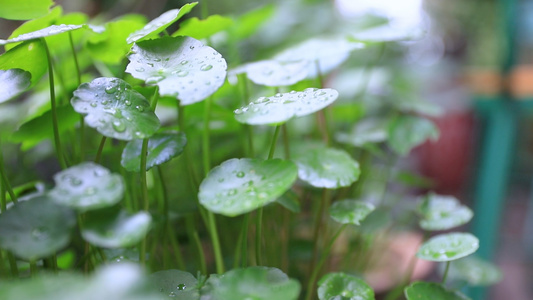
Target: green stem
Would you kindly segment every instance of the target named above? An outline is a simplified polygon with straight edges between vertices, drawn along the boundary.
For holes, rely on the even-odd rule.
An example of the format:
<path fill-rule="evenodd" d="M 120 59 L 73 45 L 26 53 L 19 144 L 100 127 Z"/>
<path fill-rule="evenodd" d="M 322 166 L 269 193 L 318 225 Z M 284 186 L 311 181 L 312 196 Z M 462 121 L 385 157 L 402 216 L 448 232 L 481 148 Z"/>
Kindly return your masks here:
<path fill-rule="evenodd" d="M 262 264 L 262 223 L 263 207 L 261 207 L 257 210 L 256 219 L 256 228 L 255 247 L 256 261 L 256 265 L 261 266 Z"/>
<path fill-rule="evenodd" d="M 31 260 L 30 263 L 30 276 L 33 277 L 36 275 L 37 275 L 37 269 L 36 260 Z"/>
<path fill-rule="evenodd" d="M 10 252 L 8 250 L 7 255 L 10 267 L 10 271 L 13 278 L 18 278 L 19 276 L 18 267 L 14 255 Z"/>
<path fill-rule="evenodd" d="M 176 261 L 178 268 L 183 270 L 185 269 L 185 265 L 183 259 L 182 253 L 181 252 L 179 243 L 175 235 L 175 233 L 170 223 L 170 222 L 167 223 L 168 229 L 168 231 L 173 252 L 176 259 Z"/>
<path fill-rule="evenodd" d="M 6 267 L 4 261 L 3 252 L 4 251 L 0 250 L 0 278 L 6 278 L 4 277 L 6 274 Z"/>
<path fill-rule="evenodd" d="M 322 255 L 318 263 L 314 269 L 313 269 L 309 280 L 308 283 L 306 295 L 306 300 L 310 300 L 312 297 L 314 293 L 314 286 L 317 279 L 317 277 L 324 263 L 328 257 L 331 250 L 336 240 L 344 230 L 347 226 L 349 224 L 343 224 L 335 234 L 331 240 L 328 244 L 328 246 L 322 254 Z"/>
<path fill-rule="evenodd" d="M 257 210 L 256 219 L 256 235 L 255 239 L 256 263 L 258 265 L 262 265 L 262 222 L 263 208 L 261 207 Z M 273 158 L 281 126 L 282 125 L 277 125 L 274 134 L 270 148 L 268 156 L 268 160 Z"/>
<path fill-rule="evenodd" d="M 141 154 L 140 167 L 141 186 L 142 202 L 143 203 L 142 208 L 144 211 L 148 211 L 149 207 L 148 194 L 146 174 L 146 163 L 147 157 L 148 139 L 143 139 Z M 140 256 L 139 260 L 141 265 L 145 266 L 146 247 L 147 243 L 146 242 L 146 237 L 144 237 L 141 242 L 140 249 Z"/>
<path fill-rule="evenodd" d="M 194 216 L 190 213 L 186 218 L 186 227 L 189 238 L 195 245 L 197 250 L 199 263 L 199 267 L 202 273 L 202 274 L 206 275 L 207 273 L 207 269 L 205 259 L 205 254 L 194 223 Z"/>
<path fill-rule="evenodd" d="M 77 53 L 75 49 L 73 41 L 72 32 L 70 31 L 68 32 L 69 36 L 69 41 L 74 62 L 76 71 L 77 78 L 77 82 L 78 86 L 81 85 L 81 73 L 78 60 Z M 79 157 L 80 162 L 84 162 L 84 155 L 85 143 L 84 139 L 85 133 L 84 118 L 85 117 L 80 115 L 80 159 Z"/>
<path fill-rule="evenodd" d="M 150 102 L 150 106 L 151 110 L 155 112 L 159 98 L 159 92 L 158 94 L 159 88 L 160 87 L 156 86 L 155 89 L 154 93 Z"/>
<path fill-rule="evenodd" d="M 325 233 L 327 232 L 327 222 L 324 222 L 324 215 L 329 203 L 329 196 L 328 189 L 324 188 L 322 192 L 322 196 L 320 204 L 316 214 L 315 225 L 313 235 L 314 246 L 313 247 L 313 253 L 311 259 L 310 270 L 312 271 L 315 267 L 316 261 L 318 257 L 319 247 L 319 242 L 320 230 Z"/>
<path fill-rule="evenodd" d="M 97 163 L 99 163 L 101 159 L 101 157 L 106 140 L 107 139 L 106 136 L 102 136 L 101 142 L 100 142 L 94 162 Z"/>
<path fill-rule="evenodd" d="M 207 215 L 209 228 L 209 232 L 211 237 L 213 249 L 214 250 L 216 267 L 218 275 L 219 274 L 223 274 L 225 271 L 220 244 L 219 239 L 215 218 L 214 214 L 210 211 L 207 211 Z"/>
<path fill-rule="evenodd" d="M 239 257 L 241 262 L 240 267 L 247 267 L 248 263 L 247 253 L 248 251 L 248 242 L 247 244 L 248 236 L 249 218 L 249 214 L 245 214 L 244 217 L 243 222 L 241 226 L 241 230 L 236 248 L 235 255 L 234 268 L 239 268 Z"/>
<path fill-rule="evenodd" d="M 63 155 L 61 143 L 59 134 L 59 130 L 56 104 L 55 93 L 54 77 L 53 73 L 52 60 L 49 49 L 46 42 L 45 38 L 41 39 L 46 52 L 48 65 L 49 77 L 49 82 L 50 96 L 52 117 L 52 121 L 56 153 L 59 162 L 62 168 L 63 169 L 67 168 L 67 164 Z"/>
<path fill-rule="evenodd" d="M 206 178 L 211 168 L 210 163 L 210 130 L 209 126 L 212 97 L 210 97 L 204 100 L 204 129 L 202 137 L 202 148 L 203 158 L 204 174 Z M 220 274 L 224 273 L 224 269 L 225 269 L 221 250 L 219 236 L 215 217 L 213 213 L 207 210 L 207 217 L 209 229 L 210 237 L 212 242 L 215 258 L 217 273 Z"/>
<path fill-rule="evenodd" d="M 272 141 L 270 148 L 269 154 L 268 155 L 268 159 L 272 159 L 274 155 L 275 150 L 277 142 L 277 138 L 278 138 L 281 126 L 282 125 L 277 125 L 275 129 L 274 135 Z"/>
<path fill-rule="evenodd" d="M 11 198 L 11 200 L 14 204 L 18 204 L 18 200 L 13 190 L 7 177 L 2 153 L 0 151 L 0 173 L 2 185 L 2 195 L 5 197 L 4 191 L 7 191 Z M 2 211 L 6 211 L 3 203 L 2 210 Z M 6 202 L 5 200 L 6 204 L 7 206 L 7 200 Z"/>
<path fill-rule="evenodd" d="M 85 157 L 85 127 L 84 116 L 80 115 L 80 157 L 79 159 L 80 163 L 84 161 Z"/>
<path fill-rule="evenodd" d="M 69 37 L 69 41 L 72 53 L 76 71 L 77 79 L 78 86 L 81 85 L 81 74 L 77 56 L 77 53 L 76 53 L 73 41 L 72 33 L 70 30 L 68 33 Z"/>
<path fill-rule="evenodd" d="M 449 270 L 450 264 L 452 262 L 448 261 L 446 263 L 445 269 L 442 280 L 441 284 L 444 285 L 445 285 L 447 278 Z"/>
<path fill-rule="evenodd" d="M 285 158 L 286 160 L 290 160 L 290 145 L 289 136 L 287 128 L 287 124 L 283 124 L 282 127 L 282 133 L 283 137 L 284 149 Z"/>

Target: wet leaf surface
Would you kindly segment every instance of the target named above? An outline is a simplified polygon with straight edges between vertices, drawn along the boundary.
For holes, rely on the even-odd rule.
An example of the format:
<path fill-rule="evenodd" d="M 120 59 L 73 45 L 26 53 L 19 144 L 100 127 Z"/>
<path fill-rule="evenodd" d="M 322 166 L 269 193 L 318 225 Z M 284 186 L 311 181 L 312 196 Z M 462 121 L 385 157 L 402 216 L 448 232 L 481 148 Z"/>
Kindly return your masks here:
<path fill-rule="evenodd" d="M 179 98 L 181 105 L 187 105 L 204 100 L 220 88 L 225 81 L 227 65 L 223 57 L 215 50 L 190 37 L 164 37 L 158 39 L 139 42 L 132 47 L 132 53 L 128 57 L 130 62 L 125 70 L 134 77 L 143 80 L 148 84 L 159 86 L 159 94 Z"/>
<path fill-rule="evenodd" d="M 85 120 L 86 124 L 94 128 L 102 134 L 108 137 L 124 140 L 141 139 L 151 136 L 160 126 L 158 118 L 151 110 L 148 102 L 141 94 L 136 91 L 127 83 L 121 79 L 117 78 L 111 78 L 101 77 L 95 79 L 89 83 L 84 83 L 79 86 L 71 100 L 71 104 L 78 113 L 85 114 Z"/>
<path fill-rule="evenodd" d="M 299 117 L 309 115 L 322 109 L 334 102 L 338 96 L 338 91 L 331 89 L 323 89 L 309 88 L 301 92 L 293 91 L 286 93 L 278 93 L 270 97 L 261 97 L 248 105 L 234 111 L 236 120 L 242 123 L 253 125 L 281 124 L 295 117 Z"/>
<path fill-rule="evenodd" d="M 452 261 L 469 255 L 475 252 L 479 247 L 479 240 L 473 235 L 469 233 L 449 233 L 435 236 L 431 238 L 420 247 L 416 255 L 418 257 L 425 260 L 443 262 Z"/>
<path fill-rule="evenodd" d="M 228 216 L 236 216 L 256 209 L 264 206 L 274 201 L 291 187 L 297 176 L 297 167 L 291 162 L 278 159 L 267 160 L 243 158 L 244 159 L 231 159 L 212 169 L 208 175 L 202 182 L 199 189 L 199 200 L 202 205 L 210 211 Z"/>
<path fill-rule="evenodd" d="M 318 299 L 323 300 L 339 299 L 346 300 L 375 300 L 374 292 L 368 284 L 361 279 L 354 276 L 343 273 L 330 273 L 323 276 L 318 283 Z"/>
<path fill-rule="evenodd" d="M 376 207 L 372 204 L 361 201 L 351 200 L 341 200 L 333 203 L 329 209 L 330 216 L 337 222 L 344 224 L 348 224 L 359 225 Z"/>

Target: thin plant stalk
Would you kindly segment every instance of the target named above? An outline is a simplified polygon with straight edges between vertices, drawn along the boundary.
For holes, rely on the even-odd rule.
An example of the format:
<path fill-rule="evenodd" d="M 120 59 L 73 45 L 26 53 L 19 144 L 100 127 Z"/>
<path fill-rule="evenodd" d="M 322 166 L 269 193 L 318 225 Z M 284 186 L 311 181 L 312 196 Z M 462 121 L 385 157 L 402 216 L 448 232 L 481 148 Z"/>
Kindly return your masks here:
<path fill-rule="evenodd" d="M 102 136 L 102 138 L 98 148 L 96 156 L 94 161 L 95 163 L 99 163 L 101 159 L 102 154 L 104 146 L 105 146 L 106 138 L 107 140 L 106 136 Z"/>
<path fill-rule="evenodd" d="M 256 216 L 256 238 L 255 242 L 256 258 L 256 265 L 262 265 L 262 223 L 263 207 L 259 207 L 257 211 Z M 281 126 L 282 125 L 277 125 L 273 136 L 268 156 L 268 160 L 273 158 Z"/>
<path fill-rule="evenodd" d="M 66 169 L 67 165 L 64 157 L 59 134 L 58 118 L 57 113 L 57 108 L 55 96 L 55 90 L 53 69 L 52 62 L 52 58 L 47 44 L 45 38 L 42 38 L 41 40 L 46 52 L 48 65 L 49 77 L 49 85 L 51 106 L 52 118 L 52 123 L 54 136 L 54 140 L 56 152 L 57 157 L 62 169 Z"/>
<path fill-rule="evenodd" d="M 452 262 L 448 261 L 446 263 L 445 269 L 442 280 L 441 284 L 444 285 L 445 285 L 447 278 L 449 270 L 450 264 Z"/>
<path fill-rule="evenodd" d="M 200 269 L 203 274 L 207 274 L 207 269 L 205 259 L 205 254 L 200 240 L 198 234 L 196 227 L 194 223 L 194 216 L 191 214 L 186 217 L 186 229 L 190 240 L 193 241 L 197 249 Z M 191 180 L 193 187 L 197 192 L 198 189 L 198 184 L 196 181 L 196 177 L 194 173 L 194 168 L 191 161 L 188 157 L 188 146 L 184 150 L 182 155 L 185 161 L 186 166 L 189 172 Z M 178 112 L 178 124 L 181 131 L 187 136 L 186 124 L 185 119 L 185 111 L 184 106 L 180 105 L 179 100 L 177 104 Z M 204 223 L 209 229 L 209 224 L 208 217 L 205 213 L 202 207 L 199 207 L 199 211 Z"/>
<path fill-rule="evenodd" d="M 332 238 L 327 247 L 322 254 L 317 264 L 313 269 L 308 283 L 306 295 L 306 300 L 310 300 L 314 293 L 314 286 L 318 275 L 324 263 L 328 257 L 331 250 L 336 240 L 340 235 L 344 231 L 348 224 L 343 224 L 335 234 Z"/>
<path fill-rule="evenodd" d="M 31 260 L 29 264 L 30 266 L 30 276 L 33 277 L 36 275 L 37 275 L 37 267 L 36 260 Z"/>
<path fill-rule="evenodd" d="M 6 268 L 2 250 L 0 250 L 0 276 L 3 278 L 5 276 L 6 272 Z"/>
<path fill-rule="evenodd" d="M 17 267 L 16 259 L 12 253 L 8 251 L 7 252 L 7 256 L 9 263 L 10 267 L 10 271 L 13 278 L 18 278 L 19 276 L 18 265 Z"/>
<path fill-rule="evenodd" d="M 78 86 L 81 85 L 81 73 L 78 60 L 77 53 L 75 49 L 73 41 L 72 33 L 70 30 L 68 33 L 69 37 L 69 41 L 73 58 L 73 59 L 75 66 L 77 82 Z M 85 143 L 85 127 L 84 116 L 80 115 L 80 154 L 79 161 L 82 162 L 84 161 Z"/>
<path fill-rule="evenodd" d="M 326 210 L 329 205 L 329 201 L 330 201 L 328 189 L 324 187 L 322 194 L 321 201 L 316 214 L 315 225 L 313 233 L 313 242 L 314 240 L 313 253 L 311 258 L 310 269 L 311 271 L 315 269 L 316 260 L 318 259 L 318 254 L 320 246 L 319 247 L 320 233 L 321 230 L 325 235 L 327 232 L 327 222 L 324 222 L 324 215 Z M 324 237 L 324 241 L 326 240 Z"/>
<path fill-rule="evenodd" d="M 238 258 L 240 257 L 241 262 L 240 266 L 244 268 L 248 266 L 248 244 L 247 240 L 248 240 L 249 214 L 245 214 L 244 217 L 243 222 L 241 226 L 241 231 L 239 237 L 239 241 L 241 242 L 237 244 L 234 267 L 235 268 L 239 267 L 239 263 Z"/>
<path fill-rule="evenodd" d="M 175 233 L 169 221 L 167 224 L 168 235 L 173 252 L 178 268 L 183 269 L 181 270 L 185 269 L 185 265 L 183 259 L 183 258 L 178 240 L 176 238 Z"/>
<path fill-rule="evenodd" d="M 186 218 L 186 228 L 189 238 L 195 245 L 197 250 L 198 256 L 198 260 L 200 271 L 205 275 L 207 274 L 207 270 L 205 258 L 205 254 L 194 223 L 194 216 L 190 213 Z"/>
<path fill-rule="evenodd" d="M 141 187 L 142 201 L 142 210 L 148 211 L 149 207 L 148 192 L 147 186 L 146 169 L 147 152 L 148 144 L 148 138 L 144 139 L 143 140 L 141 153 L 140 166 Z M 139 259 L 141 265 L 145 265 L 146 247 L 147 243 L 146 240 L 146 236 L 141 240 Z"/>
<path fill-rule="evenodd" d="M 8 193 L 10 197 L 12 202 L 16 205 L 18 202 L 18 200 L 12 188 L 8 178 L 7 177 L 2 153 L 0 151 L 0 174 L 2 185 L 2 193 L 5 197 L 4 190 Z M 6 211 L 3 205 L 2 207 L 2 211 Z"/>

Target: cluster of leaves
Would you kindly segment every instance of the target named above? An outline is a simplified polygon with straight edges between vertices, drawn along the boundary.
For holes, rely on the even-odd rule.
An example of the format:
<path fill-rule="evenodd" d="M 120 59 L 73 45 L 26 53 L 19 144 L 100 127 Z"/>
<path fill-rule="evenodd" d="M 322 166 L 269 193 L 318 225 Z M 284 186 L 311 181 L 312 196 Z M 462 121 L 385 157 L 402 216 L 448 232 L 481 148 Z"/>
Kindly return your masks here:
<path fill-rule="evenodd" d="M 324 273 L 323 269 L 340 235 L 355 240 L 373 235 L 372 227 L 390 228 L 392 220 L 380 223 L 378 215 L 391 212 L 398 203 L 387 192 L 395 164 L 387 164 L 387 175 L 377 190 L 383 196 L 372 199 L 372 168 L 376 162 L 405 156 L 415 147 L 439 134 L 434 124 L 423 115 L 436 110 L 420 100 L 388 101 L 397 91 L 371 92 L 369 78 L 381 58 L 386 45 L 412 38 L 411 32 L 396 32 L 381 23 L 365 30 L 312 38 L 286 48 L 270 58 L 241 65 L 228 61 L 210 44 L 225 37 L 226 49 L 236 49 L 272 12 L 270 5 L 236 18 L 215 15 L 183 20 L 174 34 L 168 31 L 198 4 L 192 3 L 168 11 L 148 22 L 140 15 L 126 15 L 98 26 L 83 13 L 63 14 L 61 7 L 44 0 L 2 1 L 1 18 L 28 20 L 0 43 L 6 50 L 0 57 L 1 101 L 25 112 L 12 131 L 8 125 L 1 135 L 13 145 L 20 142 L 23 157 L 45 151 L 35 162 L 51 157 L 50 140 L 55 150 L 53 184 L 27 179 L 15 187 L 9 177 L 11 156 L 1 157 L 0 275 L 16 277 L 31 274 L 32 280 L 3 282 L 0 288 L 1 299 L 66 299 L 79 298 L 146 299 L 172 297 L 183 299 L 296 299 L 303 293 L 309 300 L 317 293 L 319 299 L 374 299 L 374 291 L 350 264 L 338 267 L 347 271 Z M 436 235 L 422 244 L 416 256 L 424 260 L 447 262 L 443 283 L 448 276 L 473 285 L 497 282 L 499 274 L 490 264 L 476 260 L 462 260 L 450 267 L 449 262 L 472 254 L 478 247 L 478 240 L 468 232 Z M 420 226 L 424 231 L 447 230 L 468 222 L 473 213 L 454 198 L 429 194 L 418 203 Z M 344 97 L 328 75 L 347 64 L 351 54 L 368 48 L 382 49 L 375 62 L 362 71 L 361 89 Z M 439 283 L 417 282 L 405 288 L 407 299 L 462 299 L 466 296 Z M 69 273 L 74 270 L 95 271 L 89 278 Z M 382 99 L 378 109 L 360 99 Z M 287 273 L 308 283 L 304 294 L 300 281 L 288 277 Z M 154 272 L 145 277 L 138 264 Z M 36 273 L 49 271 L 60 274 L 41 276 Z M 284 141 L 277 147 L 280 132 Z M 186 271 L 198 271 L 197 277 Z"/>

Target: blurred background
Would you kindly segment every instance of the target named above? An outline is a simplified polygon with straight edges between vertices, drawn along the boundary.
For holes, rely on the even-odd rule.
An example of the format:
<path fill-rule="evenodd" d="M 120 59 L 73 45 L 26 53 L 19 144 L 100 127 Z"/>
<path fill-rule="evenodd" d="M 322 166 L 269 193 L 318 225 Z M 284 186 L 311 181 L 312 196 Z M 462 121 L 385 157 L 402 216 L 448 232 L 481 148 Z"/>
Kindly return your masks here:
<path fill-rule="evenodd" d="M 495 261 L 505 274 L 502 281 L 490 288 L 484 299 L 533 299 L 533 171 L 533 143 L 531 110 L 533 105 L 533 1 L 503 0 L 334 0 L 302 0 L 280 1 L 250 0 L 208 0 L 209 14 L 238 16 L 255 9 L 270 7 L 267 20 L 235 49 L 225 48 L 224 42 L 228 37 L 221 33 L 212 38 L 213 45 L 227 60 L 231 68 L 243 63 L 267 58 L 285 47 L 314 36 L 353 31 L 386 21 L 396 33 L 415 32 L 417 37 L 387 45 L 387 54 L 377 67 L 368 61 L 375 56 L 375 49 L 354 53 L 349 63 L 353 66 L 372 69 L 364 73 L 347 68 L 329 76 L 328 85 L 336 87 L 344 97 L 355 97 L 353 86 L 363 86 L 367 93 L 362 101 L 371 108 L 378 97 L 399 102 L 404 97 L 423 100 L 431 105 L 424 110 L 440 129 L 439 141 L 426 143 L 414 150 L 402 165 L 432 183 L 413 188 L 413 195 L 429 189 L 438 193 L 453 195 L 475 210 L 475 216 L 468 229 L 481 238 L 480 256 Z M 186 1 L 121 0 L 75 1 L 58 1 L 65 13 L 81 11 L 92 17 L 94 22 L 105 21 L 126 13 L 138 13 L 152 19 L 169 9 L 181 7 Z M 0 38 L 7 38 L 14 29 L 23 22 L 0 20 Z M 188 17 L 200 17 L 200 9 L 195 9 Z"/>

